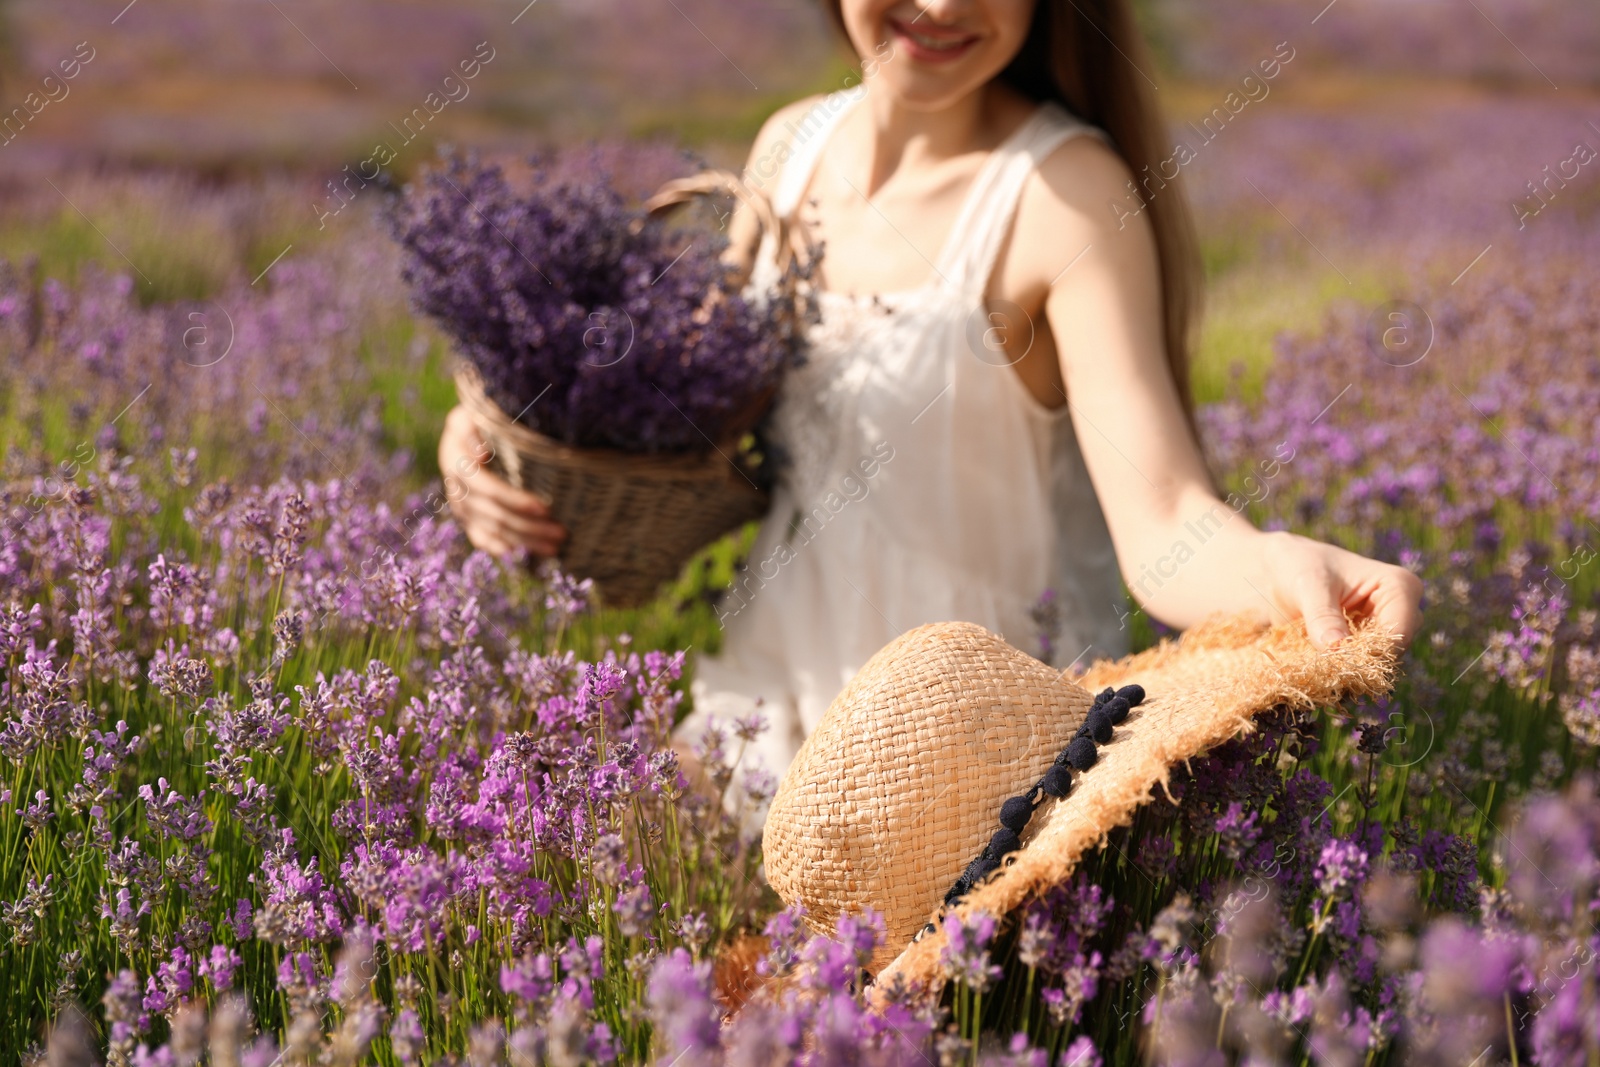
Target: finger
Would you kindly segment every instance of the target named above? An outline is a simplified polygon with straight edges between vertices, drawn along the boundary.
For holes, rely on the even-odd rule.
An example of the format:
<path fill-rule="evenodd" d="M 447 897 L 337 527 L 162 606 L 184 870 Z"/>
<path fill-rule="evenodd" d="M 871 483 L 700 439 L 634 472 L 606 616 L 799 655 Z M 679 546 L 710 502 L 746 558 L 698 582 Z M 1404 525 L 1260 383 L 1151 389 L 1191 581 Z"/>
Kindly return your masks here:
<path fill-rule="evenodd" d="M 506 540 L 489 528 L 484 526 L 466 527 L 467 538 L 473 547 L 492 556 L 501 556 L 510 550 L 511 546 Z"/>
<path fill-rule="evenodd" d="M 512 517 L 495 517 L 480 515 L 477 521 L 489 527 L 496 536 L 514 545 L 523 547 L 542 556 L 548 556 L 558 554 L 566 540 L 566 531 L 557 524 L 541 521 L 530 521 Z"/>
<path fill-rule="evenodd" d="M 506 509 L 534 518 L 548 518 L 550 511 L 548 503 L 536 494 L 520 489 L 487 469 L 481 469 L 469 480 L 465 481 L 465 490 L 468 495 L 478 492 Z"/>
<path fill-rule="evenodd" d="M 1421 602 L 1423 584 L 1418 577 L 1406 569 L 1391 565 L 1381 565 L 1376 572 L 1363 574 L 1357 582 L 1346 587 L 1345 608 L 1363 625 L 1374 625 L 1392 634 L 1397 651 L 1410 645 L 1420 630 L 1422 621 Z"/>
<path fill-rule="evenodd" d="M 1344 584 L 1341 578 L 1329 568 L 1321 568 L 1304 575 L 1299 584 L 1298 594 L 1300 611 L 1313 645 L 1319 649 L 1333 649 L 1349 632 L 1342 606 Z"/>
<path fill-rule="evenodd" d="M 489 523 L 519 532 L 523 536 L 532 537 L 548 532 L 548 528 L 557 525 L 546 519 L 534 517 L 507 507 L 484 494 L 468 494 L 452 503 L 452 512 L 465 527 L 481 523 Z"/>
<path fill-rule="evenodd" d="M 1423 587 L 1421 580 L 1408 570 L 1396 567 L 1384 575 L 1371 599 L 1373 621 L 1389 629 L 1394 635 L 1397 647 L 1402 650 L 1410 645 L 1420 630 L 1422 619 L 1420 604 Z"/>
<path fill-rule="evenodd" d="M 480 519 L 493 523 L 500 527 L 502 533 L 520 541 L 543 540 L 559 540 L 565 537 L 565 528 L 547 519 L 533 518 L 506 508 L 493 500 L 482 500 L 478 502 L 477 515 Z"/>
<path fill-rule="evenodd" d="M 507 514 L 500 517 L 484 519 L 494 525 L 498 535 L 519 545 L 531 548 L 537 545 L 559 546 L 564 539 L 565 531 L 558 525 L 541 520 L 529 520 L 513 515 Z"/>
<path fill-rule="evenodd" d="M 547 539 L 526 540 L 520 537 L 492 531 L 488 528 L 481 528 L 470 539 L 474 547 L 496 558 L 503 559 L 521 550 L 538 557 L 545 558 L 559 555 L 560 543 Z"/>

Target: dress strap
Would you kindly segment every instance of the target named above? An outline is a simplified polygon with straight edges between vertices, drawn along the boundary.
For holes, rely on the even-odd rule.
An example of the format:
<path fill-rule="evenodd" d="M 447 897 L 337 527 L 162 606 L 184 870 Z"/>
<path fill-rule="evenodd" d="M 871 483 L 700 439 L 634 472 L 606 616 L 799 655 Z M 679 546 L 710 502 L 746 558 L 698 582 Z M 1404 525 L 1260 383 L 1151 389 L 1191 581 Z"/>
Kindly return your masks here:
<path fill-rule="evenodd" d="M 788 219 L 798 207 L 800 198 L 820 158 L 824 145 L 839 121 L 865 93 L 866 85 L 862 83 L 850 88 L 829 93 L 809 109 L 799 121 L 787 123 L 788 153 L 772 198 L 772 205 L 779 218 Z"/>
<path fill-rule="evenodd" d="M 1054 101 L 1045 101 L 993 154 L 987 166 L 982 169 L 954 228 L 938 271 L 946 283 L 961 293 L 984 293 L 1001 246 L 1011 226 L 1024 186 L 1034 170 L 1062 143 L 1075 136 L 1087 134 L 1108 140 L 1103 131 L 1073 116 Z"/>

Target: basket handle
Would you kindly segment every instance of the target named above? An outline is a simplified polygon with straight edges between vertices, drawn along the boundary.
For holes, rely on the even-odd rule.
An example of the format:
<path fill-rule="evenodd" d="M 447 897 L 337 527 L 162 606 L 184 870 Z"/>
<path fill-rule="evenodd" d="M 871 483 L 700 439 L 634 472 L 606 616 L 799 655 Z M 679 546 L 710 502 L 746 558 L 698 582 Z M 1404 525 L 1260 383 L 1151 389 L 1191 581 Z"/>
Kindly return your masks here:
<path fill-rule="evenodd" d="M 769 198 L 761 191 L 750 187 L 741 177 L 727 170 L 713 168 L 685 177 L 664 182 L 644 203 L 645 210 L 652 216 L 660 216 L 674 207 L 688 202 L 699 196 L 729 194 L 752 210 L 763 233 L 775 235 L 777 266 L 782 273 L 796 256 L 790 243 L 787 221 L 777 214 Z"/>

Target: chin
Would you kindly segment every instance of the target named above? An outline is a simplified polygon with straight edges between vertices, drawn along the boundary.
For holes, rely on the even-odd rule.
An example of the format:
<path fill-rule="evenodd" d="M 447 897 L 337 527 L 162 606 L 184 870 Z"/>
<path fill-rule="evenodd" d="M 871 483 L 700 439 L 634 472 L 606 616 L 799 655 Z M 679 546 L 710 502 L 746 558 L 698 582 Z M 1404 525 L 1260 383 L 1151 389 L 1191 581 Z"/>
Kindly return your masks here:
<path fill-rule="evenodd" d="M 1005 68 L 1021 46 L 1031 20 L 1033 0 L 982 0 L 948 16 L 922 18 L 917 5 L 901 0 L 844 0 L 843 11 L 846 28 L 859 54 L 873 57 L 863 63 L 864 74 L 870 65 L 876 89 L 906 108 L 921 111 L 941 110 L 980 90 Z"/>
<path fill-rule="evenodd" d="M 991 57 L 975 54 L 944 69 L 907 60 L 898 49 L 889 60 L 881 65 L 872 81 L 874 92 L 882 94 L 906 109 L 917 111 L 937 111 L 949 107 L 985 86 L 1004 68 L 1007 59 L 1003 56 L 984 62 Z"/>
<path fill-rule="evenodd" d="M 881 93 L 908 110 L 932 112 L 950 107 L 971 93 L 982 88 L 990 79 L 984 75 L 958 78 L 947 75 L 909 74 L 905 71 L 896 72 L 896 76 L 891 76 L 885 70 L 874 83 L 874 92 Z"/>

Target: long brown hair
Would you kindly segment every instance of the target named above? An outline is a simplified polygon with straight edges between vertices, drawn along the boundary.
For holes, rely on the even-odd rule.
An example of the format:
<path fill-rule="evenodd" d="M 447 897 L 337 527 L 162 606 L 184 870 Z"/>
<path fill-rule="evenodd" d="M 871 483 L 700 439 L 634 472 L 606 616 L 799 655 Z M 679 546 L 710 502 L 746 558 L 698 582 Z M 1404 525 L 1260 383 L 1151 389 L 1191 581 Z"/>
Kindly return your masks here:
<path fill-rule="evenodd" d="M 1127 0 L 1037 0 L 1031 27 L 1021 49 L 998 78 L 1032 100 L 1054 100 L 1081 119 L 1104 130 L 1142 188 L 1150 188 L 1150 175 L 1158 175 L 1154 194 L 1135 193 L 1145 204 L 1157 247 L 1162 295 L 1164 352 L 1191 432 L 1199 448 L 1190 373 L 1191 335 L 1200 310 L 1201 274 L 1198 243 L 1188 205 L 1176 181 L 1162 172 L 1166 130 L 1145 78 L 1153 66 Z M 823 0 L 823 4 L 842 36 L 845 32 L 840 0 Z M 1137 201 L 1130 201 L 1129 211 L 1138 212 Z"/>

